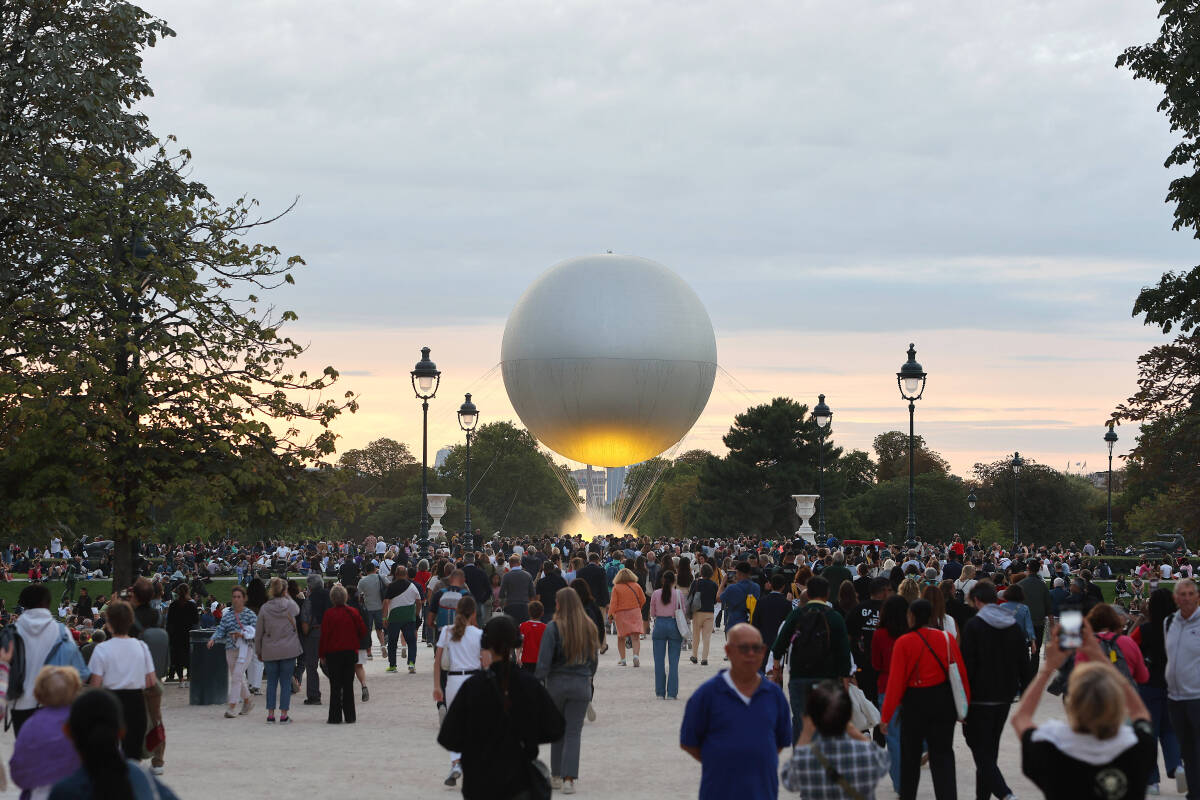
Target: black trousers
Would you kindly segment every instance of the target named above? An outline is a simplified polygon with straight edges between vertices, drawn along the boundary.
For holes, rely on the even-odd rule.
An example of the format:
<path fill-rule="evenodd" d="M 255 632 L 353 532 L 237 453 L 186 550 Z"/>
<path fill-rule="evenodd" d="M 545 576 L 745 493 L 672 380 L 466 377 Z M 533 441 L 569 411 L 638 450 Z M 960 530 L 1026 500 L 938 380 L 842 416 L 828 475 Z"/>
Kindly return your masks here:
<path fill-rule="evenodd" d="M 147 714 L 145 696 L 145 691 L 141 689 L 117 690 L 113 692 L 122 706 L 125 724 L 125 735 L 122 742 L 122 749 L 126 758 L 141 761 L 144 757 L 144 746 L 147 729 Z"/>
<path fill-rule="evenodd" d="M 954 709 L 952 695 L 948 681 L 931 687 L 910 687 L 906 689 L 901 705 L 900 760 L 900 800 L 916 800 L 920 777 L 923 743 L 928 743 L 929 763 L 936 800 L 956 800 L 956 777 L 953 747 L 953 735 L 957 719 Z"/>
<path fill-rule="evenodd" d="M 10 713 L 14 735 L 14 738 L 19 733 L 22 726 L 38 709 L 36 706 L 35 708 L 21 710 L 13 709 Z"/>
<path fill-rule="evenodd" d="M 1012 793 L 997 764 L 999 747 L 1011 705 L 993 705 L 971 704 L 964 726 L 964 737 L 971 750 L 976 769 L 975 800 L 988 800 L 990 794 L 1002 799 Z"/>
<path fill-rule="evenodd" d="M 347 722 L 352 723 L 356 721 L 356 715 L 354 695 L 355 666 L 357 662 L 357 651 L 348 650 L 327 653 L 325 659 L 330 687 L 328 722 L 333 723 Z"/>

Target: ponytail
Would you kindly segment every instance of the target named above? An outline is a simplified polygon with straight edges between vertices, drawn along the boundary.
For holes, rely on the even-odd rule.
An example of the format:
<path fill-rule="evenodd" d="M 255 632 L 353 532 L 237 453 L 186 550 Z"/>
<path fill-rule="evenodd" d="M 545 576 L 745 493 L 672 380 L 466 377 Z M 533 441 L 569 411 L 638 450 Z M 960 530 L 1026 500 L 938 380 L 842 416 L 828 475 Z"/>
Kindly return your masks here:
<path fill-rule="evenodd" d="M 120 745 L 125 728 L 122 707 L 112 692 L 105 690 L 93 690 L 80 695 L 71 706 L 68 722 L 71 738 L 92 784 L 94 796 L 122 800 L 133 800 L 134 794 L 128 775 L 128 767 Z"/>
<path fill-rule="evenodd" d="M 468 594 L 464 594 L 460 600 L 457 606 L 451 634 L 451 640 L 456 642 L 461 640 L 468 625 L 468 619 L 476 613 L 476 603 L 473 597 Z"/>
<path fill-rule="evenodd" d="M 661 589 L 661 604 L 665 607 L 673 603 L 673 599 L 672 595 L 675 582 L 675 573 L 670 570 L 666 570 L 660 575 Z"/>

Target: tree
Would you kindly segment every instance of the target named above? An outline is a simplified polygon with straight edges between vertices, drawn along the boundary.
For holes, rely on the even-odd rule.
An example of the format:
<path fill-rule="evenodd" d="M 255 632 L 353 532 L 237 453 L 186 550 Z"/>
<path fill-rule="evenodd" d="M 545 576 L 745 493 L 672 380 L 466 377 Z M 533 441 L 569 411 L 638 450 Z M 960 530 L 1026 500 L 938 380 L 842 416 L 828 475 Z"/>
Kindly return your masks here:
<path fill-rule="evenodd" d="M 279 249 L 253 241 L 264 221 L 246 198 L 224 207 L 190 174 L 188 151 L 170 152 L 150 135 L 145 118 L 126 111 L 150 90 L 140 71 L 140 50 L 169 32 L 165 25 L 126 3 L 78 2 L 0 5 L 0 28 L 7 61 L 0 84 L 0 102 L 8 127 L 0 132 L 0 147 L 18 156 L 0 177 L 4 199 L 15 198 L 0 225 L 0 352 L 0 474 L 21 463 L 37 466 L 4 510 L 8 530 L 59 521 L 70 523 L 100 508 L 101 532 L 115 538 L 114 582 L 126 586 L 132 577 L 132 541 L 154 530 L 149 511 L 172 492 L 179 477 L 213 464 L 229 466 L 224 488 L 231 493 L 273 482 L 287 492 L 289 475 L 333 452 L 335 438 L 329 424 L 343 411 L 357 409 L 353 393 L 308 404 L 297 396 L 326 392 L 339 377 L 331 365 L 314 377 L 290 366 L 305 350 L 280 330 L 297 316 L 266 303 L 266 293 L 294 280 L 292 270 L 304 262 L 296 255 L 282 260 Z M 62 473 L 79 476 L 80 490 L 45 499 L 51 520 L 30 509 L 31 487 L 41 484 L 60 490 Z M 64 108 L 27 98 L 44 84 Z M 59 115 L 70 117 L 69 136 L 55 136 Z M 79 94 L 64 96 L 58 79 Z M 50 153 L 34 152 L 44 142 Z"/>
<path fill-rule="evenodd" d="M 933 470 L 915 476 L 914 490 L 917 513 L 917 536 L 924 541 L 949 541 L 953 534 L 965 532 L 967 510 L 962 479 Z M 903 543 L 906 532 L 907 522 L 908 479 L 907 474 L 880 483 L 854 497 L 848 504 L 854 519 L 866 535 L 895 543 Z"/>
<path fill-rule="evenodd" d="M 347 450 L 339 458 L 338 465 L 360 480 L 355 481 L 357 491 L 376 497 L 398 497 L 403 494 L 407 484 L 420 474 L 420 467 L 406 444 L 384 437 L 369 442 L 364 448 Z"/>
<path fill-rule="evenodd" d="M 479 426 L 472 438 L 472 527 L 482 527 L 479 522 L 484 520 L 511 535 L 537 535 L 558 530 L 578 509 L 565 487 L 575 485 L 565 465 L 555 465 L 543 451 L 530 433 L 510 422 L 502 421 Z M 437 477 L 443 489 L 462 497 L 465 474 L 465 445 L 454 445 Z M 419 511 L 411 522 L 414 532 L 419 520 Z"/>
<path fill-rule="evenodd" d="M 1173 498 L 1181 510 L 1200 508 L 1200 472 L 1194 468 L 1200 459 L 1200 265 L 1185 271 L 1167 271 L 1156 286 L 1143 288 L 1133 306 L 1133 316 L 1144 315 L 1144 324 L 1158 327 L 1166 337 L 1175 332 L 1174 340 L 1155 346 L 1138 359 L 1138 391 L 1114 411 L 1113 420 L 1145 423 L 1130 458 L 1148 463 L 1154 460 L 1151 450 L 1175 450 L 1192 468 L 1171 477 L 1170 487 L 1158 490 L 1163 499 Z M 1169 153 L 1163 166 L 1180 173 L 1170 181 L 1166 201 L 1174 204 L 1174 230 L 1190 230 L 1193 238 L 1200 238 L 1200 86 L 1196 80 L 1196 54 L 1200 49 L 1200 22 L 1193 4 L 1160 0 L 1160 35 L 1154 42 L 1127 48 L 1117 60 L 1116 67 L 1130 69 L 1134 76 L 1161 85 L 1164 93 L 1157 109 L 1166 113 L 1172 130 L 1181 132 L 1181 140 Z M 1198 511 L 1185 516 L 1194 529 Z"/>
<path fill-rule="evenodd" d="M 875 485 L 878 469 L 877 465 L 865 451 L 854 449 L 842 455 L 837 461 L 836 468 L 844 480 L 846 497 L 853 498 L 867 491 Z"/>
<path fill-rule="evenodd" d="M 873 444 L 878 463 L 876 478 L 881 483 L 898 476 L 908 477 L 909 471 L 909 436 L 901 431 L 889 431 L 875 436 Z M 945 475 L 950 473 L 949 465 L 938 453 L 927 449 L 924 437 L 914 435 L 914 474 L 922 474 L 928 472 L 935 472 Z"/>
<path fill-rule="evenodd" d="M 697 531 L 710 536 L 725 536 L 738 533 L 780 535 L 790 534 L 798 524 L 791 495 L 808 491 L 815 492 L 818 484 L 818 441 L 824 449 L 826 508 L 827 520 L 842 496 L 844 487 L 836 465 L 842 450 L 832 445 L 828 432 L 823 441 L 806 405 L 779 396 L 768 404 L 753 407 L 735 417 L 734 424 L 723 439 L 730 452 L 724 458 L 708 457 L 700 470 L 697 491 Z"/>
<path fill-rule="evenodd" d="M 1000 521 L 1009 532 L 1003 544 L 1011 545 L 1014 502 L 1019 521 L 1019 535 L 1022 543 L 1049 544 L 1059 541 L 1097 541 L 1101 532 L 1103 493 L 1093 487 L 1087 479 L 1062 473 L 1026 458 L 1015 485 L 1011 461 L 1006 459 L 987 464 L 977 463 L 973 470 L 976 482 L 977 512 L 983 517 Z"/>

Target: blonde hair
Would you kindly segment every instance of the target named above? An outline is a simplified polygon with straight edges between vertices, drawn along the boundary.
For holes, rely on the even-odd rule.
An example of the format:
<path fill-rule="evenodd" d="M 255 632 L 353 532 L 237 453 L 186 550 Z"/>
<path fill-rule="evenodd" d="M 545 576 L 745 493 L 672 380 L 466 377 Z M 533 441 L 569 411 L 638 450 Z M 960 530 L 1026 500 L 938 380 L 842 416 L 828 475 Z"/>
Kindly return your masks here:
<path fill-rule="evenodd" d="M 920 588 L 916 581 L 911 578 L 905 578 L 899 585 L 897 593 L 910 603 L 920 598 Z"/>
<path fill-rule="evenodd" d="M 594 658 L 599 647 L 599 636 L 595 625 L 585 612 L 578 593 L 573 589 L 567 587 L 557 591 L 555 596 L 556 608 L 553 619 L 556 624 L 561 642 L 566 663 L 584 663 Z"/>
<path fill-rule="evenodd" d="M 276 598 L 285 594 L 287 589 L 286 581 L 282 578 L 277 576 L 272 578 L 269 584 L 268 591 L 269 598 Z"/>
<path fill-rule="evenodd" d="M 451 634 L 451 640 L 456 642 L 461 640 L 468 625 L 468 621 L 476 612 L 476 603 L 473 597 L 468 594 L 464 594 L 460 599 L 457 606 Z"/>
<path fill-rule="evenodd" d="M 631 583 L 637 583 L 638 581 L 637 577 L 633 571 L 627 568 L 622 568 L 616 575 L 614 578 L 614 584 Z"/>
<path fill-rule="evenodd" d="M 341 584 L 337 582 L 330 590 L 330 599 L 333 605 L 338 606 L 345 606 L 348 600 L 348 593 L 345 587 Z"/>
<path fill-rule="evenodd" d="M 1101 740 L 1111 739 L 1116 736 L 1126 717 L 1123 678 L 1113 667 L 1100 663 L 1082 663 L 1075 666 L 1069 678 L 1065 704 L 1066 716 L 1072 730 L 1078 733 L 1090 734 Z"/>
<path fill-rule="evenodd" d="M 965 581 L 973 579 L 975 577 L 976 571 L 974 564 L 965 564 L 960 575 L 960 580 Z"/>
<path fill-rule="evenodd" d="M 82 688 L 82 682 L 79 674 L 74 667 L 64 666 L 46 666 L 41 669 L 36 678 L 33 691 L 35 698 L 40 705 L 47 707 L 65 707 L 71 704 Z"/>

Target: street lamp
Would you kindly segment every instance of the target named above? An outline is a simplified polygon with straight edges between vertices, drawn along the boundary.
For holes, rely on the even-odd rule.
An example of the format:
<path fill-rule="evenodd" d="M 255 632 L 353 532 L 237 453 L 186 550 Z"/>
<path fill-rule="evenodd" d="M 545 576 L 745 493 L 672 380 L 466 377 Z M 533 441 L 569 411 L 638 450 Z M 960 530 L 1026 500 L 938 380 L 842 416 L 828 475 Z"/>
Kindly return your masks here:
<path fill-rule="evenodd" d="M 1011 464 L 1014 478 L 1013 501 L 1014 505 L 1013 516 L 1013 529 L 1014 533 L 1013 556 L 1015 560 L 1019 539 L 1019 523 L 1018 519 L 1019 499 L 1019 473 L 1024 463 L 1019 454 L 1019 452 L 1015 452 Z"/>
<path fill-rule="evenodd" d="M 429 527 L 427 472 L 428 416 L 429 400 L 435 396 L 440 382 L 440 372 L 430 358 L 430 347 L 423 347 L 421 359 L 410 373 L 413 387 L 417 398 L 422 400 L 423 422 L 422 449 L 422 490 L 420 532 L 417 547 L 423 552 L 429 549 L 428 531 Z"/>
<path fill-rule="evenodd" d="M 472 434 L 478 423 L 478 409 L 472 401 L 470 393 L 466 393 L 464 401 L 457 413 L 460 426 L 466 434 L 465 498 L 465 507 L 464 530 L 471 539 L 473 548 L 478 550 L 482 543 L 474 539 L 470 513 L 471 485 L 470 472 L 470 449 Z"/>
<path fill-rule="evenodd" d="M 927 375 L 915 358 L 915 345 L 911 343 L 908 350 L 908 359 L 897 374 L 897 382 L 902 398 L 909 401 L 910 430 L 909 435 L 909 472 L 908 515 L 906 529 L 907 542 L 915 540 L 916 525 L 914 491 L 914 475 L 915 467 L 914 452 L 915 446 L 914 425 L 915 403 L 923 394 Z"/>
<path fill-rule="evenodd" d="M 967 500 L 969 511 L 971 534 L 971 538 L 974 538 L 975 532 L 975 525 L 974 521 L 973 510 L 976 506 L 977 502 L 976 496 L 972 490 L 968 495 Z"/>
<path fill-rule="evenodd" d="M 825 524 L 823 485 L 823 447 L 825 435 L 831 423 L 832 413 L 825 401 L 825 394 L 820 394 L 818 403 L 812 411 L 812 416 L 818 428 L 818 446 L 819 476 L 818 497 L 819 507 L 818 538 L 820 542 L 824 543 L 826 531 Z"/>
<path fill-rule="evenodd" d="M 1108 425 L 1108 430 L 1104 437 L 1108 451 L 1108 484 L 1107 515 L 1105 539 L 1105 550 L 1111 556 L 1116 552 L 1112 526 L 1112 457 L 1114 445 L 1119 440 L 1114 428 L 1114 423 L 1110 421 Z"/>

